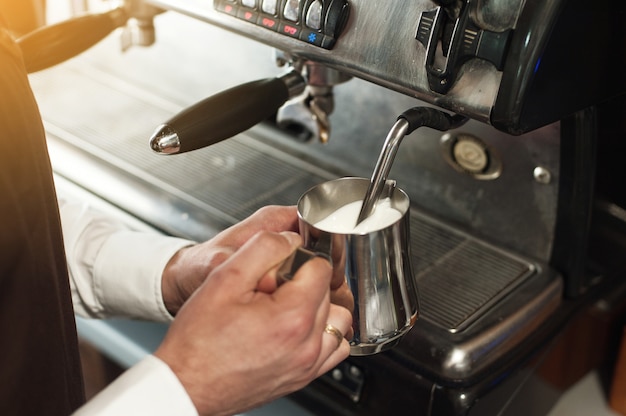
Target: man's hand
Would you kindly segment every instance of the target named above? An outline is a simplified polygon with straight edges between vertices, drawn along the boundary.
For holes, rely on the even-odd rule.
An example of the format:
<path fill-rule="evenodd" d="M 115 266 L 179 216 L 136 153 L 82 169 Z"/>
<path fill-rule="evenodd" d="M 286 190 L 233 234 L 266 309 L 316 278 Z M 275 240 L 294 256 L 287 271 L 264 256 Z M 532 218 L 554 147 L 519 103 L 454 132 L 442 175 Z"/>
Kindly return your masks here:
<path fill-rule="evenodd" d="M 206 278 L 213 269 L 221 264 L 254 235 L 261 231 L 277 232 L 298 230 L 297 212 L 295 207 L 269 206 L 261 209 L 245 220 L 225 230 L 207 242 L 182 249 L 169 261 L 163 273 L 162 284 L 162 292 L 165 305 L 171 314 L 175 315 L 182 305 Z"/>
<path fill-rule="evenodd" d="M 175 315 L 183 304 L 202 283 L 215 267 L 219 266 L 253 236 L 261 231 L 277 232 L 290 231 L 298 231 L 298 220 L 296 206 L 269 206 L 260 209 L 248 218 L 241 222 L 225 230 L 207 242 L 182 249 L 169 261 L 163 273 L 162 284 L 162 292 L 165 305 L 171 314 Z M 353 311 L 353 299 L 345 279 L 343 270 L 345 263 L 342 250 L 339 246 L 332 255 L 333 259 L 333 277 L 330 284 L 331 290 L 331 302 Z M 267 276 L 258 282 L 258 290 L 267 293 L 275 292 L 277 285 L 275 278 Z"/>
<path fill-rule="evenodd" d="M 339 340 L 324 329 L 328 323 L 345 335 L 350 330 L 352 318 L 348 309 L 329 303 L 332 270 L 327 260 L 315 258 L 305 263 L 296 273 L 293 279 L 272 291 L 257 290 L 262 280 L 275 281 L 277 268 L 302 242 L 297 234 L 287 232 L 279 233 L 259 232 L 212 270 L 207 278 L 180 310 L 165 338 L 155 355 L 168 364 L 177 375 L 201 414 L 234 414 L 260 405 L 301 388 L 318 376 L 328 371 L 349 355 L 349 345 L 346 339 Z"/>

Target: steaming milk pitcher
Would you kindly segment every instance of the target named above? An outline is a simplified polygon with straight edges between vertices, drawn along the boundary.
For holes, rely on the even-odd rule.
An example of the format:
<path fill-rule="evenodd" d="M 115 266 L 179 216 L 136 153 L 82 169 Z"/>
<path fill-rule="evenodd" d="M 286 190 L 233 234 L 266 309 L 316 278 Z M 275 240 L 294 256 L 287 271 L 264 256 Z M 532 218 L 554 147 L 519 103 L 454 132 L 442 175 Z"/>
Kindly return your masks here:
<path fill-rule="evenodd" d="M 419 314 L 418 293 L 411 266 L 410 243 L 410 201 L 406 193 L 390 184 L 386 184 L 385 194 L 391 207 L 399 212 L 400 218 L 389 224 L 359 232 L 336 232 L 327 228 L 323 230 L 315 227 L 320 221 L 347 204 L 362 200 L 370 181 L 363 178 L 343 178 L 319 184 L 307 191 L 297 203 L 300 231 L 306 249 L 328 255 L 334 268 L 344 268 L 346 280 L 354 299 L 353 320 L 354 337 L 350 342 L 352 356 L 375 354 L 393 347 L 414 324 Z"/>

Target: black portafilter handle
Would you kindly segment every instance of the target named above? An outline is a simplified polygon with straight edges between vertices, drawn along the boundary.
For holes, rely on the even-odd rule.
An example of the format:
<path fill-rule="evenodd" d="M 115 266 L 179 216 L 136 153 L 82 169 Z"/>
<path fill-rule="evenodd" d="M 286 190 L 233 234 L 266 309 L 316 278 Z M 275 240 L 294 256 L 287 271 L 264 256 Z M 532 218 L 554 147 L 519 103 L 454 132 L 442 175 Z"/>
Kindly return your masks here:
<path fill-rule="evenodd" d="M 48 26 L 42 27 L 19 38 L 17 42 L 21 49 L 25 65 L 29 74 L 51 67 L 75 56 L 85 51 L 109 35 L 113 30 L 124 25 L 129 18 L 124 8 L 117 8 L 103 13 L 87 14 Z"/>
<path fill-rule="evenodd" d="M 209 146 L 234 136 L 248 129 L 271 116 L 290 98 L 303 92 L 306 82 L 299 72 L 293 70 L 282 76 L 254 81 L 234 87 L 207 98 L 182 111 L 157 129 L 150 139 L 150 148 L 157 153 L 165 155 L 178 154 Z"/>

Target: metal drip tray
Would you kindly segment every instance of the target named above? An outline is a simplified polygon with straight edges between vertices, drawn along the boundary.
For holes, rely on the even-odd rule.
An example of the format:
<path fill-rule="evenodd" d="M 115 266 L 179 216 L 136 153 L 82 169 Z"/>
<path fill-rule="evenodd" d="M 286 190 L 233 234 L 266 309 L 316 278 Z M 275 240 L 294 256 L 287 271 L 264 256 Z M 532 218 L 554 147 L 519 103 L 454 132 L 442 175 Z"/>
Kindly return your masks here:
<path fill-rule="evenodd" d="M 422 317 L 451 332 L 457 332 L 467 327 L 485 311 L 535 272 L 535 265 L 481 243 L 435 222 L 431 219 L 421 217 L 416 214 L 412 219 L 412 235 L 413 263 L 420 292 L 420 307 L 423 312 Z"/>

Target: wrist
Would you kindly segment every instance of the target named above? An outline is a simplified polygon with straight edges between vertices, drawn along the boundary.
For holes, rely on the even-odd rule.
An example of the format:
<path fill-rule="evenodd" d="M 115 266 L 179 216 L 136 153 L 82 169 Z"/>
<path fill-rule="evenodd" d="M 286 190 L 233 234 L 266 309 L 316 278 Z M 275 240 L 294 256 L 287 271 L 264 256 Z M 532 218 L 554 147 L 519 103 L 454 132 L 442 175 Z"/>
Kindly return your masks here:
<path fill-rule="evenodd" d="M 204 281 L 214 268 L 219 266 L 231 256 L 235 249 L 227 246 L 214 246 L 211 241 L 200 244 L 192 245 L 184 247 L 174 254 L 167 263 L 163 271 L 161 286 L 163 302 L 168 312 L 174 316 L 186 301 Z"/>
<path fill-rule="evenodd" d="M 177 279 L 184 269 L 181 265 L 183 261 L 185 251 L 189 249 L 189 247 L 184 247 L 177 251 L 170 259 L 163 270 L 161 282 L 161 291 L 164 305 L 169 313 L 174 317 L 182 305 L 183 301 Z"/>

